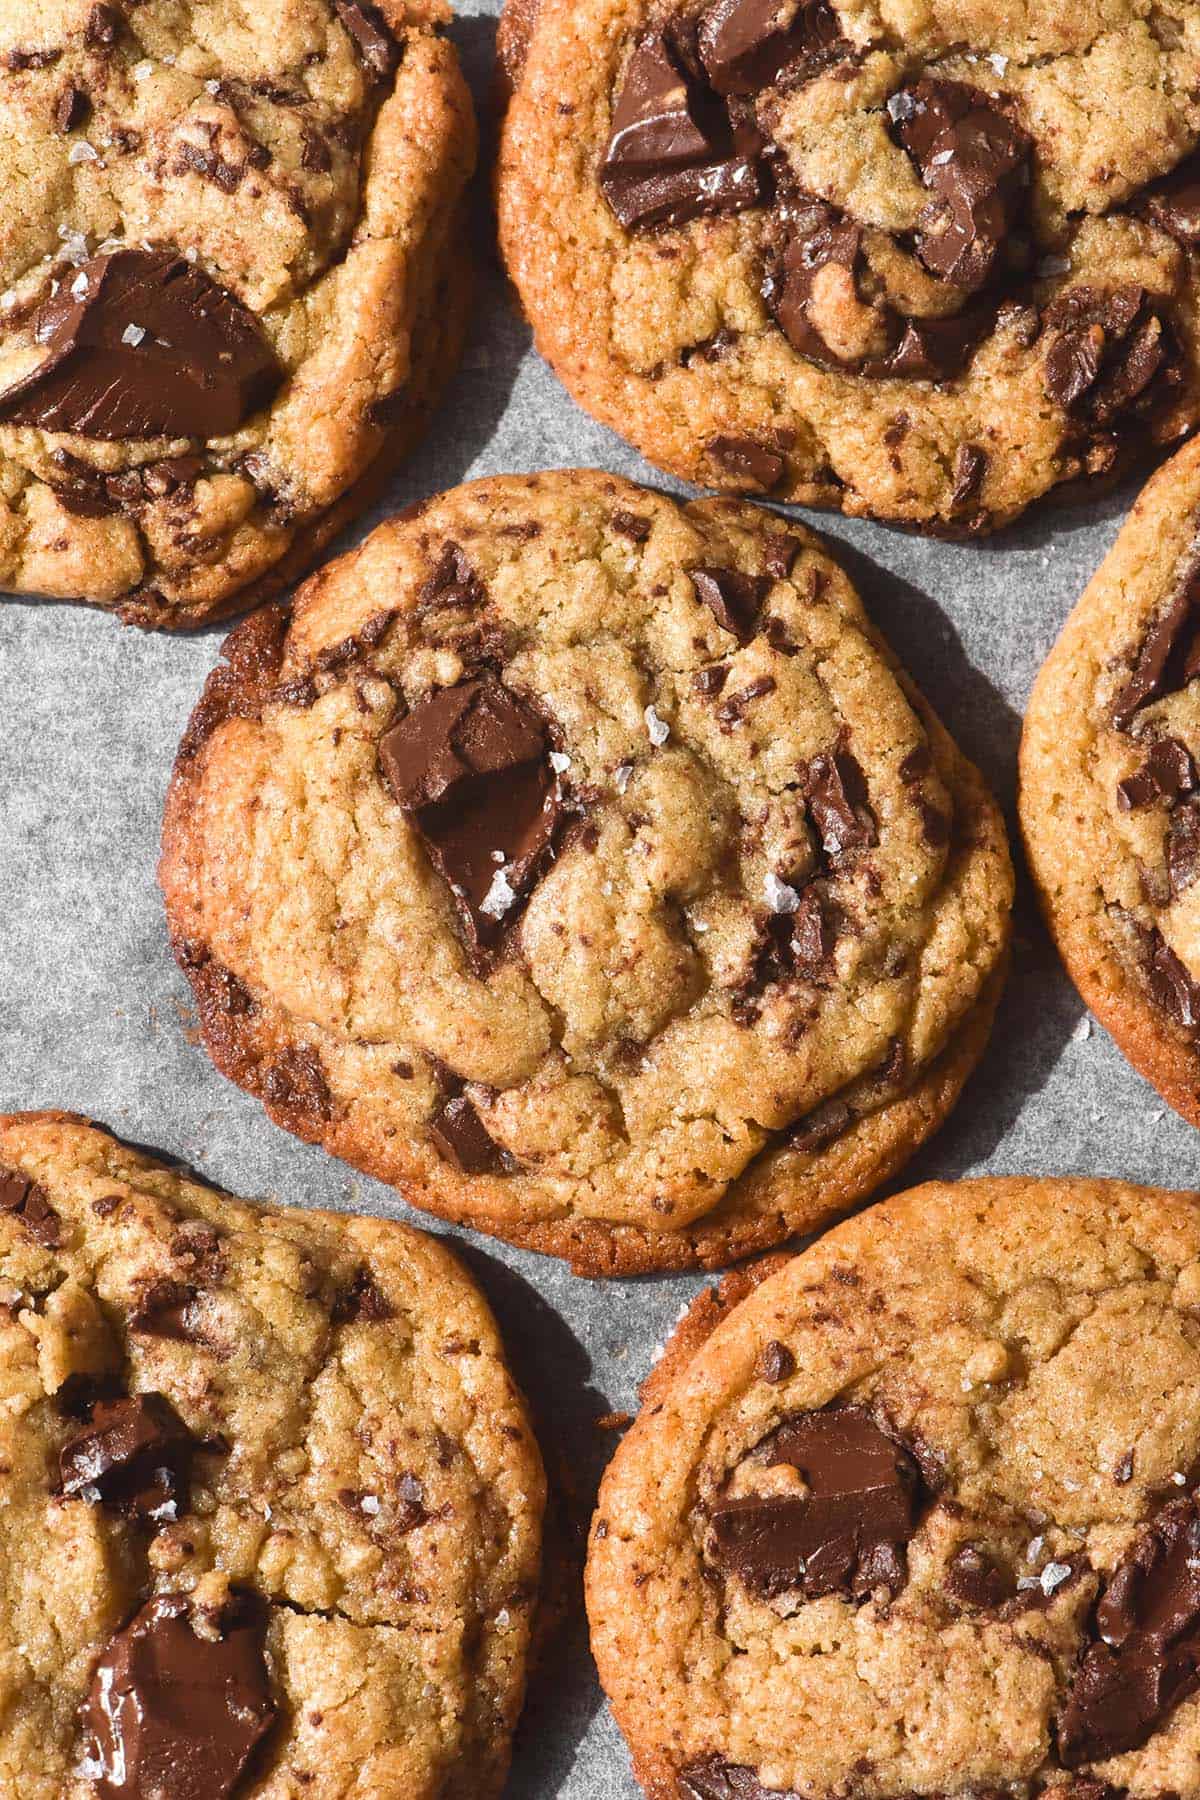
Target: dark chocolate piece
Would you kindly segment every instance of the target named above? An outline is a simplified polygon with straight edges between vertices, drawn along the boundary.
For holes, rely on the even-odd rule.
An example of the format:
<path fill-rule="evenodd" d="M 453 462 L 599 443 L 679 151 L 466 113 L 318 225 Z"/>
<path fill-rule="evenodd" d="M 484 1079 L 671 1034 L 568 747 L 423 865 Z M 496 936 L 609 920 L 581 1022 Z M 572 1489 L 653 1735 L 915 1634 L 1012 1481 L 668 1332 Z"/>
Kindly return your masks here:
<path fill-rule="evenodd" d="M 1200 247 L 1200 152 L 1194 151 L 1169 175 L 1147 188 L 1139 197 L 1136 208 L 1144 217 L 1189 249 Z"/>
<path fill-rule="evenodd" d="M 191 1627 L 187 1595 L 165 1594 L 147 1603 L 110 1642 L 100 1657 L 82 1713 L 85 1767 L 106 1800 L 229 1800 L 259 1743 L 269 1731 L 277 1715 L 264 1654 L 265 1610 L 254 1595 L 235 1591 L 234 1602 L 218 1625 L 220 1639 L 198 1636 Z"/>
<path fill-rule="evenodd" d="M 353 40 L 360 59 L 378 79 L 387 80 L 394 74 L 401 61 L 401 50 L 381 11 L 367 0 L 333 0 L 340 21 Z"/>
<path fill-rule="evenodd" d="M 753 1451 L 750 1461 L 765 1468 L 787 1463 L 800 1471 L 809 1491 L 802 1497 L 767 1496 L 721 1499 L 710 1510 L 714 1556 L 723 1570 L 767 1597 L 795 1588 L 811 1599 L 838 1591 L 861 1599 L 879 1585 L 897 1593 L 905 1580 L 904 1549 L 915 1528 L 921 1474 L 915 1460 L 904 1447 L 883 1432 L 864 1408 L 851 1406 L 795 1415 Z"/>
<path fill-rule="evenodd" d="M 843 1101 L 834 1099 L 824 1103 L 805 1116 L 789 1129 L 787 1139 L 792 1148 L 807 1152 L 819 1149 L 836 1140 L 852 1123 L 853 1115 L 849 1106 Z"/>
<path fill-rule="evenodd" d="M 44 1247 L 51 1249 L 59 1247 L 63 1241 L 62 1223 L 59 1215 L 50 1203 L 44 1189 L 30 1178 L 0 1166 L 0 1210 L 18 1217 L 28 1234 Z"/>
<path fill-rule="evenodd" d="M 851 219 L 823 202 L 815 201 L 792 212 L 789 233 L 780 261 L 778 276 L 767 290 L 777 321 L 794 349 L 820 366 L 833 369 L 854 367 L 830 347 L 811 318 L 810 304 L 818 273 L 828 266 L 839 266 L 853 276 L 858 266 L 862 247 L 861 229 Z"/>
<path fill-rule="evenodd" d="M 1147 933 L 1147 979 L 1152 1000 L 1177 1024 L 1190 1034 L 1200 1030 L 1200 989 L 1181 960 L 1155 927 Z"/>
<path fill-rule="evenodd" d="M 1200 566 L 1189 571 L 1168 606 L 1151 625 L 1139 649 L 1132 673 L 1113 705 L 1111 716 L 1117 730 L 1127 729 L 1138 711 L 1149 702 L 1185 686 L 1200 670 Z"/>
<path fill-rule="evenodd" d="M 740 481 L 749 481 L 767 493 L 778 485 L 786 469 L 784 458 L 769 447 L 755 440 L 740 436 L 720 435 L 709 441 L 707 448 L 711 457 L 727 474 Z"/>
<path fill-rule="evenodd" d="M 1178 898 L 1194 884 L 1200 871 L 1200 803 L 1193 801 L 1174 810 L 1170 821 L 1167 837 L 1167 858 L 1168 874 L 1173 897 Z"/>
<path fill-rule="evenodd" d="M 731 1764 L 715 1756 L 688 1765 L 679 1773 L 677 1785 L 679 1800 L 800 1800 L 795 1793 L 763 1788 L 755 1770 L 748 1766 Z"/>
<path fill-rule="evenodd" d="M 410 816 L 434 864 L 451 887 L 474 953 L 493 945 L 516 918 L 552 853 L 564 811 L 542 720 L 490 674 L 427 695 L 385 735 L 378 750 L 382 776 L 393 798 Z"/>
<path fill-rule="evenodd" d="M 1010 1572 L 1001 1568 L 975 1544 L 966 1544 L 958 1551 L 949 1564 L 944 1584 L 947 1594 L 956 1603 L 976 1610 L 995 1610 L 1014 1596 L 1017 1586 Z"/>
<path fill-rule="evenodd" d="M 1172 802 L 1196 788 L 1196 769 L 1186 745 L 1178 738 L 1167 738 L 1155 741 L 1149 748 L 1143 767 L 1132 776 L 1119 783 L 1116 792 L 1120 810 L 1129 811 L 1144 808 L 1162 799 Z"/>
<path fill-rule="evenodd" d="M 165 1396 L 155 1393 L 98 1400 L 90 1410 L 86 1425 L 65 1444 L 60 1454 L 61 1493 L 104 1505 L 155 1525 L 175 1520 L 187 1507 L 188 1482 L 196 1441 Z"/>
<path fill-rule="evenodd" d="M 1027 198 L 1031 139 L 982 91 L 961 83 L 923 79 L 902 96 L 908 103 L 896 128 L 898 138 L 916 163 L 932 200 L 918 222 L 917 253 L 929 272 L 972 293 L 987 285 Z"/>
<path fill-rule="evenodd" d="M 878 840 L 876 821 L 869 805 L 866 783 L 860 764 L 847 750 L 839 749 L 813 757 L 802 776 L 801 787 L 825 855 L 831 858 L 874 845 Z"/>
<path fill-rule="evenodd" d="M 55 112 L 55 127 L 61 134 L 66 135 L 78 129 L 87 119 L 91 111 L 91 101 L 86 93 L 73 85 L 68 85 L 62 93 Z"/>
<path fill-rule="evenodd" d="M 462 549 L 457 543 L 449 540 L 444 547 L 433 573 L 423 584 L 417 595 L 417 605 L 422 611 L 438 607 L 473 608 L 485 605 L 487 597 L 486 590 Z"/>
<path fill-rule="evenodd" d="M 719 0 L 700 18 L 697 43 L 699 55 L 712 88 L 721 95 L 751 96 L 792 76 L 806 74 L 812 64 L 839 43 L 842 34 L 835 14 L 823 0 Z"/>
<path fill-rule="evenodd" d="M 35 318 L 34 335 L 46 352 L 42 364 L 0 396 L 0 421 L 96 439 L 118 441 L 166 437 L 211 439 L 229 435 L 272 398 L 283 379 L 283 370 L 256 318 L 240 301 L 185 258 L 169 250 L 134 249 L 97 256 L 63 279 L 58 292 L 43 304 Z"/>
<path fill-rule="evenodd" d="M 475 1106 L 467 1095 L 459 1093 L 441 1103 L 430 1120 L 430 1133 L 438 1147 L 462 1172 L 473 1175 L 511 1172 L 513 1162 L 489 1134 Z"/>
<path fill-rule="evenodd" d="M 191 1342 L 194 1335 L 191 1322 L 190 1311 L 197 1294 L 196 1287 L 166 1279 L 161 1279 L 151 1283 L 144 1291 L 137 1307 L 130 1315 L 129 1328 L 133 1333 Z"/>
<path fill-rule="evenodd" d="M 1182 374 L 1176 338 L 1165 316 L 1165 300 L 1141 287 L 1129 284 L 1109 290 L 1088 286 L 1075 287 L 1060 295 L 1045 312 L 1044 325 L 1051 339 L 1044 360 L 1044 387 L 1049 398 L 1063 408 L 1103 428 L 1124 413 L 1144 411 L 1156 403 L 1161 389 L 1178 384 Z"/>
<path fill-rule="evenodd" d="M 790 1378 L 796 1369 L 795 1357 L 788 1347 L 777 1340 L 770 1340 L 764 1347 L 759 1359 L 759 1367 L 763 1380 L 772 1385 L 777 1385 Z"/>
<path fill-rule="evenodd" d="M 957 509 L 963 507 L 976 498 L 987 471 L 988 463 L 987 453 L 979 446 L 964 443 L 959 445 L 955 458 L 953 473 L 952 505 Z"/>
<path fill-rule="evenodd" d="M 737 571 L 714 568 L 699 568 L 691 571 L 693 584 L 701 601 L 708 606 L 720 626 L 745 645 L 757 634 L 762 603 L 773 584 L 772 577 L 747 575 Z"/>

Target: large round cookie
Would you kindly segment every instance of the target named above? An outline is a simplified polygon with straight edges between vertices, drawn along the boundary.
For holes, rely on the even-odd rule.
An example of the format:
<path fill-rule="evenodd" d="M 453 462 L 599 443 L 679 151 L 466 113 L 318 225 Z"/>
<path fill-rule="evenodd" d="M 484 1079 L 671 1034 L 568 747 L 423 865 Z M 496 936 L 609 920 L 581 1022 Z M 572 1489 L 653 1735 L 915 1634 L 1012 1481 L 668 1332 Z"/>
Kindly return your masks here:
<path fill-rule="evenodd" d="M 1021 818 L 1030 861 L 1052 934 L 1081 994 L 1133 1063 L 1185 1117 L 1200 1125 L 1200 683 L 1200 443 L 1194 440 L 1155 476 L 1136 503 L 1115 545 L 1070 617 L 1038 678 L 1028 708 L 1021 754 Z"/>
<path fill-rule="evenodd" d="M 854 0 L 510 0 L 501 43 L 514 88 L 499 177 L 505 256 L 544 353 L 576 398 L 663 468 L 690 480 L 961 534 L 993 528 L 1063 481 L 1106 473 L 1128 449 L 1180 437 L 1197 419 L 1200 269 L 1200 20 L 1192 0 L 1080 0 L 1080 4 Z"/>
<path fill-rule="evenodd" d="M 349 1800 L 475 1800 L 501 1792 L 522 1694 L 538 1583 L 544 1487 L 539 1454 L 488 1308 L 455 1258 L 429 1237 L 393 1222 L 300 1211 L 268 1214 L 227 1198 L 67 1114 L 0 1116 L 0 1787 L 13 1800 L 159 1800 L 183 1794 L 205 1800 Z"/>
<path fill-rule="evenodd" d="M 419 429 L 458 353 L 466 302 L 460 199 L 475 158 L 474 115 L 453 48 L 440 32 L 450 16 L 445 0 L 212 0 L 187 8 L 171 0 L 7 0 L 0 18 L 0 589 L 96 602 L 143 626 L 184 627 L 243 608 L 301 572 L 340 525 L 367 502 Z"/>
<path fill-rule="evenodd" d="M 724 1263 L 844 1210 L 897 1168 L 947 1112 L 986 1038 L 1006 951 L 1011 878 L 1002 822 L 981 783 L 894 665 L 843 574 L 816 538 L 742 501 L 682 505 L 603 474 L 564 472 L 473 483 L 389 524 L 302 589 L 292 616 L 266 611 L 233 634 L 182 743 L 168 802 L 161 873 L 174 947 L 196 993 L 209 1053 L 282 1124 L 398 1187 L 417 1204 L 600 1273 Z"/>
<path fill-rule="evenodd" d="M 604 1478 L 590 1540 L 587 1601 L 598 1668 L 651 1800 L 875 1800 L 934 1795 L 1195 1796 L 1200 1755 L 1200 1327 L 1200 1210 L 1194 1197 L 1112 1183 L 1008 1178 L 923 1187 L 868 1211 L 760 1281 L 740 1272 L 695 1306 L 645 1390 L 643 1410 Z"/>

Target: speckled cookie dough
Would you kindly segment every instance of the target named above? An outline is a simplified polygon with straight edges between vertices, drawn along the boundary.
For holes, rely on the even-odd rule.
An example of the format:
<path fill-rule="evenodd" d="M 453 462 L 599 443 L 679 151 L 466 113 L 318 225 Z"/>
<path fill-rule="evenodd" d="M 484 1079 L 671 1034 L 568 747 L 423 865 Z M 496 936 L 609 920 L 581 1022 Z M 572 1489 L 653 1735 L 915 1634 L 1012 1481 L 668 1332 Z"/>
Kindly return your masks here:
<path fill-rule="evenodd" d="M 544 1485 L 539 1455 L 488 1308 L 454 1257 L 427 1236 L 395 1223 L 315 1212 L 266 1213 L 230 1199 L 67 1114 L 0 1115 L 0 1791 L 19 1800 L 148 1800 L 187 1794 L 210 1800 L 469 1800 L 500 1795 L 522 1694 L 539 1574 Z"/>
<path fill-rule="evenodd" d="M 1009 1178 L 923 1186 L 858 1216 L 799 1257 L 738 1273 L 696 1303 L 643 1391 L 643 1408 L 603 1481 L 590 1538 L 587 1599 L 598 1668 L 649 1800 L 897 1800 L 898 1796 L 1043 1795 L 1065 1800 L 1198 1794 L 1200 1758 L 1200 1207 L 1195 1196 L 1094 1181 Z"/>
<path fill-rule="evenodd" d="M 209 1053 L 283 1125 L 395 1185 L 416 1204 L 602 1273 L 725 1263 L 824 1220 L 873 1190 L 940 1123 L 984 1045 L 1005 963 L 1012 879 L 1002 822 L 982 783 L 896 667 L 842 572 L 816 537 L 740 500 L 680 504 L 604 474 L 571 471 L 469 484 L 389 524 L 302 589 L 291 617 L 265 611 L 232 636 L 181 745 L 167 809 L 161 874 L 174 948 L 196 994 Z"/>
<path fill-rule="evenodd" d="M 830 507 L 956 536 L 992 530 L 1058 485 L 1106 475 L 1129 453 L 1177 440 L 1200 418 L 1200 14 L 1192 0 L 1080 0 L 1080 4 L 956 0 L 509 0 L 499 42 L 512 90 L 498 180 L 504 253 L 541 349 L 576 399 L 665 470 L 704 485 Z"/>
<path fill-rule="evenodd" d="M 451 14 L 445 0 L 228 0 L 8 0 L 0 16 L 0 589 L 98 604 L 143 627 L 184 628 L 246 608 L 303 572 L 336 530 L 366 504 L 420 431 L 461 347 L 467 288 L 461 200 L 476 157 L 474 112 L 452 46 L 441 33 Z"/>
<path fill-rule="evenodd" d="M 1080 993 L 1134 1064 L 1187 1119 L 1200 1126 L 1200 683 L 1200 445 L 1194 440 L 1156 475 L 1137 501 L 1115 545 L 1071 616 L 1038 678 L 1029 704 L 1021 753 L 1021 817 L 1031 865 L 1051 931 Z"/>

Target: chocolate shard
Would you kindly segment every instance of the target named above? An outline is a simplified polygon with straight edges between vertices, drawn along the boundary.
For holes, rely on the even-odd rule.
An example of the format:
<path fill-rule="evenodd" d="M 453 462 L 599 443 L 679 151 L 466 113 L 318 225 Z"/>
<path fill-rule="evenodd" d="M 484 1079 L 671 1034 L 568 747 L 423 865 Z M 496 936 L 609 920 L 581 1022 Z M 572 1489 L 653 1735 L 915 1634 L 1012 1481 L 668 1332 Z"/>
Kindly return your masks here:
<path fill-rule="evenodd" d="M 136 1334 L 191 1342 L 195 1336 L 192 1322 L 191 1309 L 197 1295 L 196 1287 L 167 1279 L 161 1279 L 151 1283 L 144 1291 L 138 1305 L 129 1316 L 129 1330 Z"/>
<path fill-rule="evenodd" d="M 691 575 L 694 587 L 701 601 L 708 606 L 720 626 L 745 646 L 757 635 L 762 603 L 773 584 L 772 577 L 748 575 L 734 570 L 706 567 L 692 570 Z"/>
<path fill-rule="evenodd" d="M 61 134 L 66 135 L 80 128 L 91 113 L 91 101 L 86 92 L 72 85 L 68 85 L 63 91 L 55 111 L 55 127 Z"/>
<path fill-rule="evenodd" d="M 1167 1503 L 1141 1533 L 1132 1551 L 1111 1576 L 1096 1606 L 1094 1628 L 1099 1638 L 1086 1649 L 1057 1722 L 1060 1759 L 1068 1769 L 1142 1747 L 1181 1701 L 1200 1687 L 1200 1522 L 1194 1496 Z"/>
<path fill-rule="evenodd" d="M 663 31 L 652 31 L 637 40 L 614 109 L 612 129 L 602 163 L 599 183 L 611 208 L 624 228 L 678 225 L 707 213 L 740 210 L 758 203 L 762 192 L 756 157 L 739 152 L 728 117 L 685 68 Z"/>
<path fill-rule="evenodd" d="M 82 1713 L 85 1766 L 107 1800 L 165 1800 L 229 1800 L 259 1743 L 269 1731 L 277 1715 L 264 1654 L 265 1609 L 256 1596 L 236 1589 L 233 1602 L 218 1624 L 219 1638 L 199 1637 L 192 1627 L 186 1594 L 164 1594 L 144 1605 L 102 1651 Z"/>
<path fill-rule="evenodd" d="M 34 320 L 34 337 L 45 353 L 41 364 L 0 395 L 0 421 L 106 441 L 144 440 L 158 437 L 212 439 L 229 435 L 272 398 L 283 380 L 283 370 L 256 317 L 234 296 L 181 255 L 167 249 L 115 251 L 89 260 L 42 305 Z"/>
<path fill-rule="evenodd" d="M 381 11 L 367 0 L 334 0 L 337 16 L 352 39 L 362 63 L 379 79 L 385 80 L 394 75 L 401 61 L 401 50 Z"/>
<path fill-rule="evenodd" d="M 1200 803 L 1194 801 L 1180 807 L 1172 814 L 1167 835 L 1167 858 L 1168 874 L 1173 897 L 1178 898 L 1195 883 L 1200 872 Z"/>
<path fill-rule="evenodd" d="M 813 758 L 802 773 L 801 788 L 825 855 L 834 858 L 874 845 L 878 840 L 876 820 L 869 806 L 865 777 L 856 759 L 843 747 Z"/>
<path fill-rule="evenodd" d="M 748 482 L 765 492 L 769 492 L 779 484 L 786 470 L 784 458 L 768 446 L 756 440 L 741 436 L 719 435 L 708 442 L 707 449 L 709 454 L 724 472 L 739 482 Z"/>
<path fill-rule="evenodd" d="M 989 460 L 986 451 L 977 445 L 962 443 L 958 447 L 953 468 L 952 506 L 958 510 L 976 499 L 986 474 Z"/>
<path fill-rule="evenodd" d="M 45 1248 L 52 1249 L 61 1246 L 63 1239 L 62 1221 L 40 1185 L 22 1174 L 0 1166 L 0 1211 L 16 1216 L 30 1236 Z"/>
<path fill-rule="evenodd" d="M 994 306 L 982 305 L 945 318 L 906 319 L 898 342 L 886 356 L 866 362 L 860 372 L 872 378 L 899 378 L 944 382 L 954 379 L 966 368 L 979 344 L 992 328 L 996 315 Z"/>
<path fill-rule="evenodd" d="M 1153 1002 L 1183 1029 L 1191 1034 L 1200 1031 L 1200 988 L 1185 965 L 1155 927 L 1146 934 L 1146 970 L 1149 989 Z"/>
<path fill-rule="evenodd" d="M 1200 152 L 1193 151 L 1171 174 L 1147 188 L 1139 198 L 1136 210 L 1151 222 L 1188 248 L 1200 248 Z"/>
<path fill-rule="evenodd" d="M 545 726 L 532 709 L 489 674 L 427 695 L 385 735 L 378 750 L 382 777 L 395 802 L 409 815 L 433 862 L 452 890 L 474 955 L 496 944 L 505 928 L 513 923 L 553 852 L 565 809 L 551 764 Z"/>
<path fill-rule="evenodd" d="M 905 1579 L 904 1549 L 914 1530 L 921 1480 L 917 1461 L 861 1407 L 850 1406 L 794 1415 L 751 1452 L 752 1465 L 766 1469 L 785 1464 L 799 1471 L 808 1491 L 797 1497 L 773 1495 L 721 1499 L 710 1508 L 712 1551 L 718 1566 L 756 1592 L 769 1597 L 794 1589 L 810 1599 L 837 1592 L 862 1599 L 880 1585 L 897 1594 Z"/>
<path fill-rule="evenodd" d="M 1016 1584 L 1011 1572 L 1002 1568 L 976 1544 L 966 1544 L 958 1551 L 950 1562 L 944 1582 L 945 1592 L 957 1604 L 976 1610 L 995 1610 L 1016 1594 Z"/>
<path fill-rule="evenodd" d="M 757 1772 L 749 1766 L 731 1764 L 715 1756 L 686 1765 L 679 1773 L 677 1784 L 679 1800 L 800 1800 L 794 1793 L 764 1788 L 758 1780 Z"/>
<path fill-rule="evenodd" d="M 463 1172 L 469 1174 L 495 1174 L 512 1172 L 514 1161 L 490 1135 L 471 1099 L 462 1092 L 443 1101 L 432 1116 L 429 1128 L 437 1147 Z"/>
<path fill-rule="evenodd" d="M 1110 290 L 1080 285 L 1060 295 L 1045 312 L 1044 325 L 1050 340 L 1043 365 L 1043 384 L 1048 397 L 1062 408 L 1104 428 L 1124 413 L 1147 412 L 1183 378 L 1176 337 L 1165 315 L 1165 300 L 1141 287 L 1129 284 Z"/>
<path fill-rule="evenodd" d="M 487 597 L 486 589 L 461 547 L 452 540 L 445 545 L 432 574 L 421 587 L 417 597 L 417 605 L 423 611 L 438 607 L 459 608 L 475 608 L 485 604 Z"/>
<path fill-rule="evenodd" d="M 1178 690 L 1200 671 L 1200 564 L 1188 572 L 1167 607 L 1151 625 L 1142 642 L 1131 675 L 1112 706 L 1111 717 L 1116 730 L 1127 730 L 1140 708 L 1165 695 Z"/>
<path fill-rule="evenodd" d="M 973 294 L 988 283 L 1027 198 L 1031 139 L 985 93 L 964 83 L 923 79 L 901 96 L 905 103 L 896 130 L 901 143 L 912 157 L 932 198 L 919 223 L 916 252 L 930 273 Z"/>
<path fill-rule="evenodd" d="M 804 73 L 842 40 L 838 18 L 824 0 L 719 0 L 701 16 L 698 33 L 698 51 L 711 87 L 722 96 L 749 96 Z"/>
<path fill-rule="evenodd" d="M 1195 790 L 1197 777 L 1195 765 L 1187 746 L 1177 738 L 1159 739 L 1151 745 L 1141 769 L 1118 784 L 1116 792 L 1118 806 L 1123 811 L 1140 810 L 1163 798 L 1170 803 Z"/>
<path fill-rule="evenodd" d="M 60 1454 L 60 1478 L 62 1494 L 102 1504 L 154 1525 L 173 1521 L 187 1506 L 188 1482 L 196 1441 L 165 1397 L 157 1393 L 98 1400 L 91 1408 L 85 1426 L 65 1444 Z"/>

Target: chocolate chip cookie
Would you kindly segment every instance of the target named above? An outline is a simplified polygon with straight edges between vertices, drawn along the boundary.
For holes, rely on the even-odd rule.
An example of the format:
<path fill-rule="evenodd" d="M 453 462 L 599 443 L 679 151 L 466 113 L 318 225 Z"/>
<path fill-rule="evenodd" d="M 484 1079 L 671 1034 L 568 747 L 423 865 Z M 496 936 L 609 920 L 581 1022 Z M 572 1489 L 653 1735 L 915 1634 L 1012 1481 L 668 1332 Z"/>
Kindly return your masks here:
<path fill-rule="evenodd" d="M 499 182 L 504 251 L 541 349 L 578 401 L 669 472 L 701 484 L 825 506 L 958 536 L 999 526 L 1060 483 L 1107 474 L 1130 449 L 1170 443 L 1200 418 L 1200 46 L 1193 0 L 1090 0 L 1080 5 L 879 6 L 872 0 L 510 0 L 501 42 L 512 88 Z"/>
<path fill-rule="evenodd" d="M 142 626 L 178 628 L 243 609 L 301 573 L 339 526 L 367 504 L 419 430 L 460 348 L 467 287 L 460 200 L 476 154 L 473 109 L 452 47 L 440 32 L 450 16 L 446 0 L 283 0 L 182 9 L 171 0 L 9 0 L 0 17 L 0 186 L 0 589 L 97 603 Z"/>
<path fill-rule="evenodd" d="M 1038 678 L 1028 708 L 1021 754 L 1021 817 L 1029 858 L 1049 925 L 1079 992 L 1131 1061 L 1187 1119 L 1200 1126 L 1200 682 L 1200 443 L 1191 442 L 1155 476 L 1138 500 L 1114 547 L 1071 616 Z"/>
<path fill-rule="evenodd" d="M 855 1800 L 1034 1793 L 1070 1799 L 1191 1792 L 1200 1742 L 1200 1214 L 1195 1197 L 1104 1182 L 1013 1178 L 925 1186 L 866 1212 L 797 1258 L 733 1276 L 695 1305 L 643 1392 L 643 1409 L 605 1476 L 591 1533 L 587 1599 L 598 1669 L 651 1800 L 791 1800 L 834 1793 Z"/>
<path fill-rule="evenodd" d="M 312 1212 L 262 1213 L 64 1113 L 0 1116 L 0 1650 L 5 1702 L 0 1724 L 0 1789 L 14 1800 L 277 1800 L 300 1793 L 314 1800 L 422 1800 L 499 1795 L 521 1699 L 539 1571 L 543 1480 L 539 1455 L 488 1309 L 456 1260 L 431 1238 L 395 1223 Z"/>
<path fill-rule="evenodd" d="M 848 1208 L 899 1166 L 948 1112 L 987 1035 L 1006 951 L 1012 879 L 1001 818 L 981 782 L 896 667 L 844 575 L 815 537 L 741 500 L 678 503 L 604 474 L 569 471 L 469 484 L 386 526 L 303 588 L 292 615 L 266 610 L 235 632 L 184 737 L 168 801 L 161 875 L 174 947 L 198 1000 L 204 1039 L 219 1069 L 260 1098 L 275 1121 L 399 1187 L 415 1204 L 601 1273 L 724 1264 Z"/>

